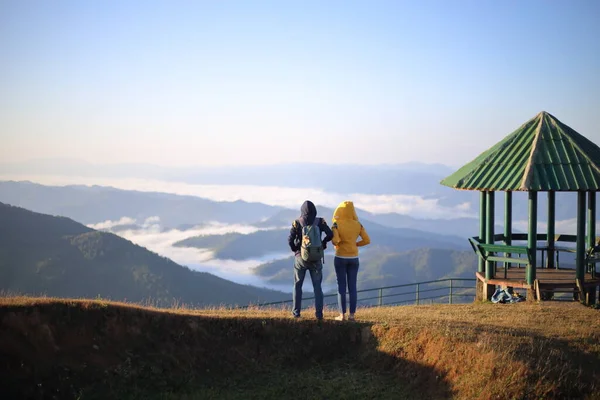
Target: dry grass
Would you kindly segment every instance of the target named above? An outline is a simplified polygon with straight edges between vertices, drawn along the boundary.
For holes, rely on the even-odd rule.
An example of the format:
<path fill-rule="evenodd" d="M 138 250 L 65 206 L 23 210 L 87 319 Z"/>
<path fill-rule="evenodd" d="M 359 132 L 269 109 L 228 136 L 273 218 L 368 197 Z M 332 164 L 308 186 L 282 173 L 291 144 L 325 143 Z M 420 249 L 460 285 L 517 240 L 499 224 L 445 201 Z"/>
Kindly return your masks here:
<path fill-rule="evenodd" d="M 337 312 L 328 309 L 323 323 L 316 323 L 311 310 L 304 311 L 302 321 L 292 320 L 288 309 L 189 309 L 178 303 L 171 310 L 98 300 L 71 300 L 46 298 L 0 297 L 0 355 L 9 360 L 0 375 L 18 378 L 2 384 L 16 395 L 26 393 L 32 397 L 61 394 L 58 398 L 107 398 L 113 396 L 124 398 L 283 398 L 293 394 L 297 398 L 451 398 L 469 399 L 508 398 L 600 398 L 600 311 L 574 303 L 507 304 L 431 305 L 359 309 L 356 323 L 332 321 Z"/>

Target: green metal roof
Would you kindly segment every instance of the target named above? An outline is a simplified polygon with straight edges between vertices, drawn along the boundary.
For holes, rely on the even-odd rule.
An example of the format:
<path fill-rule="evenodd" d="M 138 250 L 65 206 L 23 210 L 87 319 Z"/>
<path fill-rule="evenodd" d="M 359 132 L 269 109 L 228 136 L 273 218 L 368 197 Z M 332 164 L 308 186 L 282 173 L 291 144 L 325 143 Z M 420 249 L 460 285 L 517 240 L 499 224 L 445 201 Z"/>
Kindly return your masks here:
<path fill-rule="evenodd" d="M 458 189 L 473 190 L 517 191 L 600 191 L 600 148 L 592 142 L 563 123 L 547 112 L 541 112 L 508 136 L 451 175 L 442 180 L 441 184 Z"/>

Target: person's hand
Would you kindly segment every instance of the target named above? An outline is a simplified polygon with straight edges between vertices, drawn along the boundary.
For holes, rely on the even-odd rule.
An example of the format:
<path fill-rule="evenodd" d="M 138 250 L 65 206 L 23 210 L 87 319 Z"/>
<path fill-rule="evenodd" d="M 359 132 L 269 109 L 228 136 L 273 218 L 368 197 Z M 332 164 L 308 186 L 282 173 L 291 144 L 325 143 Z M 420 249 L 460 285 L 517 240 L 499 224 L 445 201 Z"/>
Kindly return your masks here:
<path fill-rule="evenodd" d="M 327 248 L 327 244 L 324 240 L 322 243 L 323 250 L 325 250 Z"/>

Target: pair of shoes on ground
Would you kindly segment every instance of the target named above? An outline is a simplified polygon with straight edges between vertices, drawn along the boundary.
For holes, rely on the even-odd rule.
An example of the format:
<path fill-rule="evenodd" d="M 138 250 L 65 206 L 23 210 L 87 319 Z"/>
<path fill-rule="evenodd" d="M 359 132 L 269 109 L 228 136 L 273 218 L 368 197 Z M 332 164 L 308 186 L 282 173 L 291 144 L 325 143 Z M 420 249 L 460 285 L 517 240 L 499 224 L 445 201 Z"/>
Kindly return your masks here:
<path fill-rule="evenodd" d="M 341 314 L 336 317 L 335 316 L 335 320 L 340 321 L 348 320 L 349 321 L 355 321 L 355 317 L 354 314 L 349 314 L 347 318 L 346 318 L 345 314 Z M 292 314 L 293 318 L 296 319 L 300 319 L 301 317 L 300 315 L 296 315 Z M 323 320 L 323 317 L 317 317 L 318 322 Z"/>

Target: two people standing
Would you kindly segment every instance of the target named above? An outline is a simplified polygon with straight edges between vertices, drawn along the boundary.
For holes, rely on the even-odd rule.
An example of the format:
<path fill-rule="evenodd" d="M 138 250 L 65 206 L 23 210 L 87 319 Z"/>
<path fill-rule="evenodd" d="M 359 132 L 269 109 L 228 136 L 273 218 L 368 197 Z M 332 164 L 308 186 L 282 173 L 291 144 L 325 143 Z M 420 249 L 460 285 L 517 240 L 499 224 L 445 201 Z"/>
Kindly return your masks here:
<path fill-rule="evenodd" d="M 336 320 L 346 320 L 346 288 L 349 294 L 350 302 L 348 319 L 353 321 L 356 309 L 357 297 L 357 278 L 359 266 L 358 247 L 364 246 L 370 243 L 370 239 L 366 231 L 358 219 L 353 203 L 349 201 L 345 201 L 339 204 L 334 213 L 332 230 L 322 218 L 318 218 L 316 208 L 312 202 L 306 200 L 301 207 L 301 216 L 293 222 L 288 239 L 289 248 L 295 253 L 294 273 L 293 308 L 292 313 L 295 318 L 299 318 L 301 314 L 302 288 L 306 272 L 310 273 L 314 291 L 315 301 L 315 316 L 319 320 L 323 319 L 323 295 L 322 288 L 323 252 L 329 241 L 333 241 L 336 253 L 334 263 L 338 286 L 338 306 L 340 313 Z M 321 234 L 325 232 L 325 238 L 321 240 Z"/>

